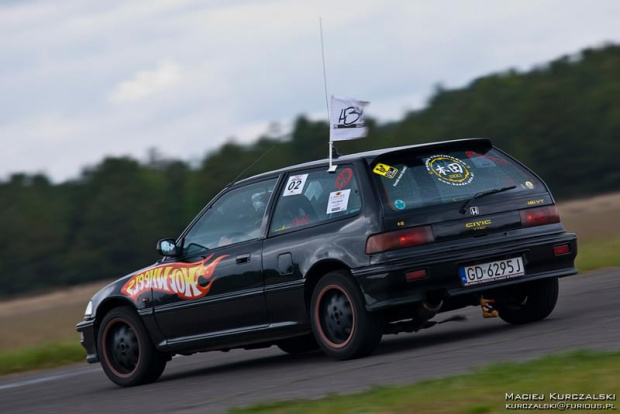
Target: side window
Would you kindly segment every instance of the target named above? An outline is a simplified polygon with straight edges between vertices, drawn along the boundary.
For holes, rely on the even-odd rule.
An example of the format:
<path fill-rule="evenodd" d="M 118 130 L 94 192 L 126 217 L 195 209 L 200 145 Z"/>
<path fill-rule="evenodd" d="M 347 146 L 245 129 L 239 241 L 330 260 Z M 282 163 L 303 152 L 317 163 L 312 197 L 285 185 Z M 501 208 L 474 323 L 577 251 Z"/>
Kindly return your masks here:
<path fill-rule="evenodd" d="M 267 203 L 274 189 L 277 179 L 248 185 L 231 191 L 225 194 L 212 205 L 190 230 L 184 238 L 182 255 L 186 257 L 194 255 L 206 250 L 211 249 L 258 238 L 262 221 L 265 214 Z"/>
<path fill-rule="evenodd" d="M 270 229 L 271 234 L 305 226 L 356 213 L 361 209 L 361 198 L 353 168 L 349 166 L 340 166 L 336 172 L 331 174 L 324 170 L 302 173 L 289 173 L 281 194 L 279 194 Z"/>

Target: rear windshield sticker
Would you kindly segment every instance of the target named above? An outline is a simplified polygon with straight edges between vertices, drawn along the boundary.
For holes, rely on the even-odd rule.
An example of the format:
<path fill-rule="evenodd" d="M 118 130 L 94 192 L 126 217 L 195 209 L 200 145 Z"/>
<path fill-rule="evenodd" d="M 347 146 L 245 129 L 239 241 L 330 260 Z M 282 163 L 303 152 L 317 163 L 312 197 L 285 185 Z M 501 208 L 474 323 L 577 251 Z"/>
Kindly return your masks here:
<path fill-rule="evenodd" d="M 386 164 L 379 163 L 374 167 L 373 172 L 379 175 L 392 179 L 395 177 L 399 170 L 395 168 Z"/>
<path fill-rule="evenodd" d="M 529 189 L 534 189 L 534 184 L 530 181 L 525 181 L 525 183 L 524 183 L 526 188 Z"/>
<path fill-rule="evenodd" d="M 407 166 L 404 166 L 394 183 L 393 186 L 394 187 L 396 187 L 399 183 L 407 169 Z"/>
<path fill-rule="evenodd" d="M 326 214 L 331 214 L 339 212 L 346 211 L 348 207 L 348 202 L 350 193 L 350 189 L 343 190 L 330 193 L 327 208 Z"/>
<path fill-rule="evenodd" d="M 406 208 L 406 203 L 402 200 L 398 199 L 394 201 L 394 207 L 399 210 L 402 210 Z"/>
<path fill-rule="evenodd" d="M 462 186 L 470 184 L 474 180 L 474 175 L 469 166 L 464 162 L 458 158 L 447 155 L 434 155 L 425 160 L 426 168 L 429 174 L 433 175 L 441 182 L 447 184 L 458 186 Z"/>
<path fill-rule="evenodd" d="M 353 173 L 351 169 L 352 168 L 345 168 L 340 172 L 336 178 L 335 183 L 335 187 L 340 190 L 341 190 L 347 187 L 351 181 L 353 177 Z"/>
<path fill-rule="evenodd" d="M 299 175 L 290 176 L 284 190 L 283 196 L 289 196 L 302 194 L 302 193 L 308 174 L 303 174 Z"/>

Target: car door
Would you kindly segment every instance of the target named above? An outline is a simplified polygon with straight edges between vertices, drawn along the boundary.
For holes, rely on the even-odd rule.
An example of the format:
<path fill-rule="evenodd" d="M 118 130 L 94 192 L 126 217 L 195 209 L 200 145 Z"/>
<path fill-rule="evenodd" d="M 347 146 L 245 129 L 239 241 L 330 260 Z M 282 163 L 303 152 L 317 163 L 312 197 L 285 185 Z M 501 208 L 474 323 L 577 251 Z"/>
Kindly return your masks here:
<path fill-rule="evenodd" d="M 372 232 L 379 230 L 372 226 L 369 217 L 362 214 L 364 206 L 373 207 L 372 203 L 362 203 L 361 184 L 355 166 L 351 164 L 338 165 L 337 173 L 329 173 L 326 168 L 305 169 L 288 173 L 277 195 L 272 215 L 268 236 L 263 245 L 263 259 L 267 307 L 273 324 L 295 322 L 301 325 L 309 323 L 304 286 L 304 277 L 312 266 L 323 261 L 336 261 L 352 268 L 367 265 L 368 259 L 364 252 L 366 239 Z"/>
<path fill-rule="evenodd" d="M 162 288 L 157 284 L 153 290 L 154 311 L 156 320 L 168 343 L 199 341 L 207 337 L 228 334 L 265 325 L 269 322 L 265 304 L 262 268 L 262 247 L 266 221 L 266 210 L 277 180 L 276 178 L 231 189 L 220 196 L 194 223 L 180 241 L 180 257 L 163 268 L 167 285 Z"/>

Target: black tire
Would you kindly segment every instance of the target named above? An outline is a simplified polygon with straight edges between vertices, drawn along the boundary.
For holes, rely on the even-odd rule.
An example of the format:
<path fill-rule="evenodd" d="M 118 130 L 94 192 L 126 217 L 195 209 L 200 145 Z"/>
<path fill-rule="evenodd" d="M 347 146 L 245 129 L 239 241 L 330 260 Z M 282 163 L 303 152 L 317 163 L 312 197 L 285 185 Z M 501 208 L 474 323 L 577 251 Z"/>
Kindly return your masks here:
<path fill-rule="evenodd" d="M 311 333 L 306 335 L 297 337 L 289 338 L 282 340 L 277 343 L 277 346 L 283 351 L 290 354 L 298 354 L 313 351 L 319 349 L 319 346 L 315 339 L 313 334 Z"/>
<path fill-rule="evenodd" d="M 313 292 L 311 304 L 311 323 L 316 340 L 325 354 L 336 359 L 345 360 L 366 356 L 374 352 L 380 343 L 383 331 L 383 322 L 380 315 L 372 313 L 366 311 L 363 297 L 359 287 L 345 271 L 335 271 L 327 274 L 320 279 Z"/>
<path fill-rule="evenodd" d="M 499 302 L 496 306 L 499 313 L 499 317 L 508 323 L 518 325 L 538 321 L 543 319 L 550 315 L 556 306 L 559 290 L 558 278 L 550 278 L 530 283 L 518 290 L 516 296 L 511 300 L 504 302 Z"/>
<path fill-rule="evenodd" d="M 101 322 L 97 337 L 97 343 L 102 367 L 109 379 L 119 386 L 127 387 L 154 382 L 160 377 L 164 370 L 168 358 L 162 353 L 156 350 L 142 322 L 134 310 L 128 307 L 117 307 L 107 313 Z"/>

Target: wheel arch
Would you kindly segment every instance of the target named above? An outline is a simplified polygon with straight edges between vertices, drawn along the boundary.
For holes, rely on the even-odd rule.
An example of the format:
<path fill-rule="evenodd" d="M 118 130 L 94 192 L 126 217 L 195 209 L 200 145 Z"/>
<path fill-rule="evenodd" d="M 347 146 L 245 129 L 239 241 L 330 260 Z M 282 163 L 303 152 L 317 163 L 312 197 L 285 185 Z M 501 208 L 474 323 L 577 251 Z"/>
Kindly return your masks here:
<path fill-rule="evenodd" d="M 105 299 L 97 306 L 95 314 L 95 327 L 97 332 L 101 322 L 107 313 L 111 310 L 118 307 L 129 307 L 137 312 L 136 306 L 128 299 L 123 297 L 117 296 L 113 296 Z"/>
<path fill-rule="evenodd" d="M 337 270 L 343 270 L 350 273 L 350 269 L 344 262 L 334 259 L 326 259 L 314 264 L 308 271 L 305 276 L 304 293 L 304 300 L 307 312 L 309 312 L 312 298 L 312 294 L 316 285 L 318 284 L 319 280 L 329 272 Z"/>

